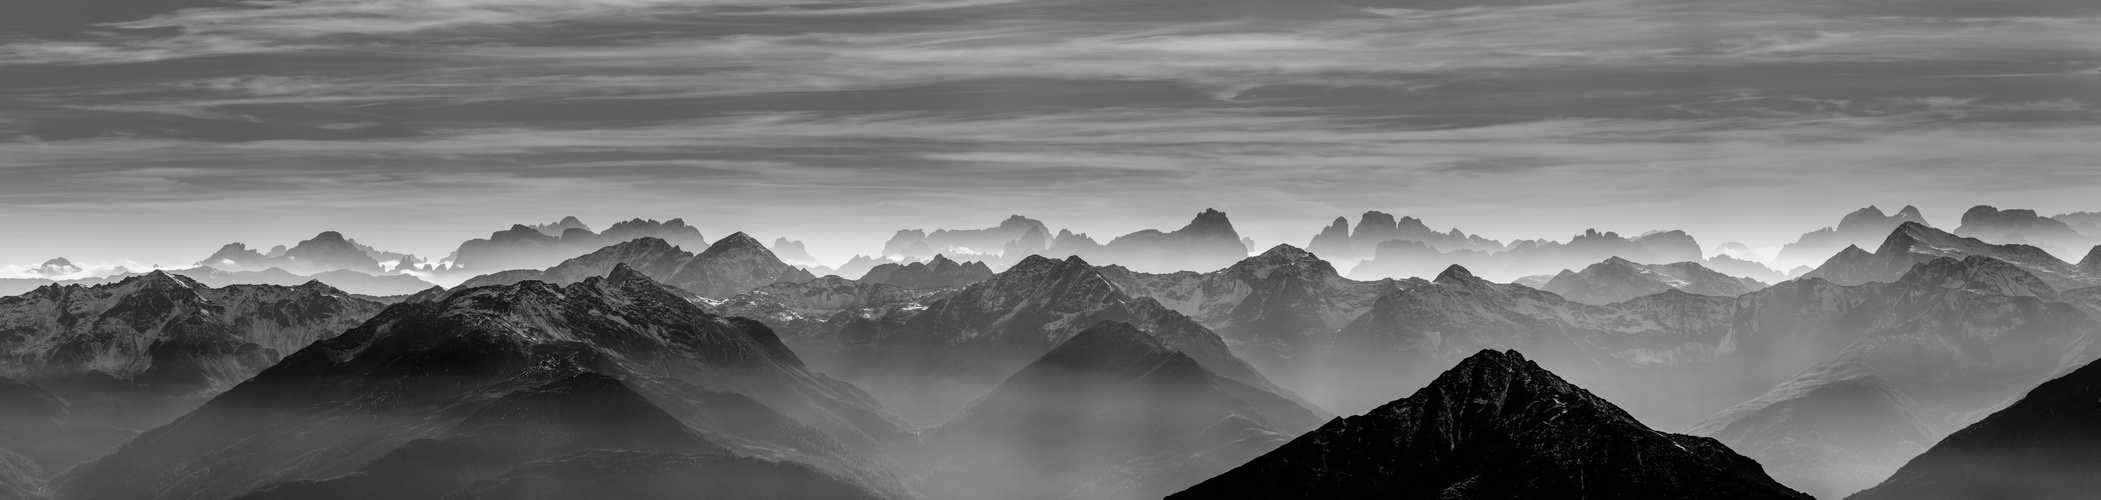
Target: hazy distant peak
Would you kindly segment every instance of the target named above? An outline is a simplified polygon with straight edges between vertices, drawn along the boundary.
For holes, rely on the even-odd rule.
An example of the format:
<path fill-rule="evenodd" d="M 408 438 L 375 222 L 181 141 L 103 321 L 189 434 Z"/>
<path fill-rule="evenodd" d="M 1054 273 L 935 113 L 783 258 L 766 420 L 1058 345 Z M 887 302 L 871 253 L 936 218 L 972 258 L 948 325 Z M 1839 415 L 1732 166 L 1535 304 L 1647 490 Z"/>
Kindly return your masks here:
<path fill-rule="evenodd" d="M 1176 232 L 1180 234 L 1208 234 L 1231 235 L 1237 242 L 1238 236 L 1226 214 L 1214 209 L 1207 208 L 1193 218 L 1191 222 Z"/>

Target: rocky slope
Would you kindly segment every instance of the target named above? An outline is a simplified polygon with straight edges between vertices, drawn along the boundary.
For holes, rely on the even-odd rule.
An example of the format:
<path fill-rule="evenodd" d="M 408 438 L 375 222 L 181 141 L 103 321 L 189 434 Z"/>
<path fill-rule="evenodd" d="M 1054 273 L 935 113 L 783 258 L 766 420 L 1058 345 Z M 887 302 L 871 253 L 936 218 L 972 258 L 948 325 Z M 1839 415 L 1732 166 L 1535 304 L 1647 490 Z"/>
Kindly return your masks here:
<path fill-rule="evenodd" d="M 811 372 L 760 323 L 709 315 L 686 298 L 623 265 L 608 274 L 564 287 L 536 282 L 462 290 L 439 301 L 397 304 L 359 327 L 299 351 L 177 421 L 148 432 L 101 459 L 66 472 L 51 483 L 59 498 L 226 498 L 245 494 L 309 498 L 338 494 L 363 499 L 376 492 L 414 498 L 437 498 L 477 483 L 551 475 L 546 460 L 575 464 L 577 450 L 605 446 L 637 452 L 707 455 L 724 451 L 774 462 L 796 462 L 822 479 L 885 498 L 909 498 L 884 449 L 911 441 L 902 424 L 854 387 Z"/>
<path fill-rule="evenodd" d="M 962 417 L 935 430 L 929 436 L 927 493 L 936 498 L 1057 498 L 1128 499 L 1158 498 L 1240 464 L 1319 424 L 1315 413 L 1275 394 L 1211 373 L 1195 360 L 1171 349 L 1131 324 L 1103 321 L 1073 336 L 1011 376 L 983 398 L 972 403 Z"/>
<path fill-rule="evenodd" d="M 2091 363 L 2035 387 L 2014 403 L 1946 437 L 1896 471 L 1887 481 L 1847 498 L 1858 500 L 1904 499 L 1909 500 L 1968 499 L 2065 499 L 2090 498 L 2101 489 L 2101 429 L 2095 425 L 2101 418 L 2101 364 Z"/>
<path fill-rule="evenodd" d="M 298 286 L 240 285 L 212 288 L 185 277 L 157 271 L 100 286 L 48 286 L 24 295 L 0 298 L 0 376 L 33 381 L 97 414 L 125 415 L 127 425 L 155 425 L 250 377 L 293 352 L 355 326 L 380 311 L 381 305 L 314 282 Z"/>
<path fill-rule="evenodd" d="M 1751 279 L 1729 276 L 1709 269 L 1695 262 L 1682 262 L 1670 264 L 1646 265 L 1615 257 L 1585 268 L 1581 272 L 1565 270 L 1539 288 L 1577 302 L 1594 305 L 1605 305 L 1672 290 L 1701 295 L 1733 297 L 1763 289 L 1768 285 Z"/>
<path fill-rule="evenodd" d="M 1337 419 L 1231 471 L 1168 497 L 1172 499 L 1375 498 L 1469 499 L 1474 498 L 1661 499 L 1695 498 L 1794 499 L 1808 498 L 1769 479 L 1756 462 L 1736 454 L 1712 439 L 1654 431 L 1612 404 L 1530 362 L 1516 352 L 1483 351 L 1464 360 L 1419 391 L 1360 416 Z"/>

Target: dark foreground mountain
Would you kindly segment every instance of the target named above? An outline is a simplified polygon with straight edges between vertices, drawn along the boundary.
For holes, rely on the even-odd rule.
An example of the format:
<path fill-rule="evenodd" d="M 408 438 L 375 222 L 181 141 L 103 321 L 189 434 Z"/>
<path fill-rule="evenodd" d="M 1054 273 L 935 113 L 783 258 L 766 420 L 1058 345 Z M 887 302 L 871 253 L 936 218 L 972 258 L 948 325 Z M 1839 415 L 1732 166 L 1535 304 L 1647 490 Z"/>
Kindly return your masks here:
<path fill-rule="evenodd" d="M 1167 498 L 1174 499 L 1382 498 L 1424 499 L 1527 498 L 1596 499 L 1807 499 L 1767 477 L 1757 463 L 1708 438 L 1655 432 L 1618 408 L 1525 359 L 1516 352 L 1482 351 L 1458 364 L 1409 397 L 1386 404 L 1364 415 L 1337 419 L 1231 471 Z"/>
<path fill-rule="evenodd" d="M 479 276 L 463 282 L 460 288 L 510 284 L 531 280 L 560 284 L 576 283 L 591 277 L 606 276 L 615 266 L 624 264 L 657 281 L 706 297 L 725 298 L 777 282 L 797 283 L 814 279 L 811 273 L 784 263 L 756 240 L 740 232 L 717 241 L 698 254 L 689 253 L 669 241 L 646 237 L 611 245 L 565 261 L 545 270 L 514 270 Z"/>
<path fill-rule="evenodd" d="M 2092 363 L 2036 387 L 2015 403 L 1943 439 L 1905 465 L 1883 483 L 1847 498 L 1855 500 L 2070 499 L 2094 498 L 2101 489 L 2101 363 Z"/>
<path fill-rule="evenodd" d="M 438 498 L 508 474 L 527 474 L 541 460 L 567 461 L 549 474 L 591 465 L 573 453 L 604 446 L 638 452 L 710 456 L 724 452 L 805 466 L 834 481 L 887 498 L 909 497 L 879 443 L 909 443 L 909 433 L 859 390 L 810 371 L 760 323 L 709 315 L 685 298 L 622 265 L 605 276 L 562 287 L 537 281 L 456 291 L 440 301 L 398 303 L 357 328 L 307 347 L 174 422 L 147 432 L 100 459 L 74 468 L 51 482 L 60 499 L 217 499 L 253 493 L 261 497 Z"/>
<path fill-rule="evenodd" d="M 929 471 L 925 491 L 937 498 L 1083 498 L 1103 500 L 1157 498 L 1242 463 L 1319 424 L 1316 414 L 1278 395 L 1214 374 L 1185 354 L 1174 351 L 1131 324 L 1105 321 L 1078 333 L 1016 373 L 967 409 L 962 417 L 933 431 L 929 439 Z"/>
<path fill-rule="evenodd" d="M 313 281 L 300 286 L 242 285 L 212 288 L 182 276 L 156 271 L 100 286 L 48 286 L 23 295 L 0 298 L 0 375 L 35 383 L 71 401 L 76 412 L 109 417 L 119 425 L 145 427 L 157 425 L 250 377 L 295 351 L 357 325 L 378 312 L 382 306 Z"/>
<path fill-rule="evenodd" d="M 1766 284 L 1752 279 L 1735 277 L 1711 270 L 1695 262 L 1681 262 L 1669 264 L 1642 264 L 1615 257 L 1577 271 L 1564 271 L 1543 285 L 1540 290 L 1551 292 L 1573 301 L 1593 305 L 1605 305 L 1672 290 L 1707 296 L 1734 297 L 1765 288 Z"/>

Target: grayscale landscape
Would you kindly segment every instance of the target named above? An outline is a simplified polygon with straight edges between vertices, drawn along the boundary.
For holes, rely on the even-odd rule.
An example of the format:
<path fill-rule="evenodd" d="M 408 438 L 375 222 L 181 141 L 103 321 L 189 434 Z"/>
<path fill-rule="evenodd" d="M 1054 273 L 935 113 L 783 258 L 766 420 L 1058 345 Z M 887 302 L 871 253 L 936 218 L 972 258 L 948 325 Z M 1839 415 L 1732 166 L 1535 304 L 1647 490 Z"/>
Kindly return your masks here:
<path fill-rule="evenodd" d="M 2087 0 L 17 0 L 0 13 L 0 500 L 464 500 L 675 499 L 1066 500 L 1356 498 L 1451 499 L 2101 499 L 2101 82 L 2101 2 Z"/>

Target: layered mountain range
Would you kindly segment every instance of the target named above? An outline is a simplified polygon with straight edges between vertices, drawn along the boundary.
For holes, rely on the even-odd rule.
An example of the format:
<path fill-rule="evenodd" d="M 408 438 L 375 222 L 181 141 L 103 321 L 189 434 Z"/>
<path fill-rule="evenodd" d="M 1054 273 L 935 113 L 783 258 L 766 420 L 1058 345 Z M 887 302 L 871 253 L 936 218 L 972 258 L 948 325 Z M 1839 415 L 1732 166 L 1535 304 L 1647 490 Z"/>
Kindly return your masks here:
<path fill-rule="evenodd" d="M 106 415 L 126 425 L 155 425 L 250 377 L 309 344 L 347 330 L 377 313 L 382 304 L 354 297 L 316 281 L 293 287 L 265 285 L 236 285 L 214 288 L 182 276 L 157 271 L 94 287 L 50 285 L 20 296 L 0 297 L 0 376 L 37 383 L 91 412 Z"/>
<path fill-rule="evenodd" d="M 1236 353 L 1293 390 L 1309 393 L 1317 391 L 1306 379 L 1339 329 L 1367 311 L 1379 296 L 1424 283 L 1420 280 L 1399 281 L 1393 280 L 1358 281 L 1345 278 L 1328 262 L 1309 252 L 1283 244 L 1222 269 L 1208 273 L 1182 272 L 1167 274 L 1137 273 L 1116 265 L 1100 268 L 1101 274 L 1128 296 L 1151 298 L 1165 307 L 1192 318 L 1216 331 Z"/>
<path fill-rule="evenodd" d="M 685 248 L 703 248 L 709 245 L 697 229 L 676 218 L 662 222 L 637 218 L 632 220 L 615 223 L 602 232 L 593 232 L 579 222 L 572 225 L 560 223 L 543 226 L 514 225 L 509 229 L 492 233 L 489 237 L 465 241 L 433 271 L 440 273 L 470 275 L 517 269 L 541 269 L 606 246 L 645 237 L 660 239 Z M 559 227 L 561 232 L 553 233 Z"/>
<path fill-rule="evenodd" d="M 1703 260 L 1700 246 L 1691 236 L 1681 231 L 1653 231 L 1633 238 L 1623 237 L 1617 233 L 1588 230 L 1565 243 L 1545 240 L 1519 240 L 1500 250 L 1465 250 L 1442 251 L 1423 242 L 1403 239 L 1388 240 L 1378 244 L 1370 258 L 1353 266 L 1348 275 L 1355 279 L 1396 278 L 1434 276 L 1444 268 L 1455 265 L 1483 271 L 1487 276 L 1502 281 L 1512 281 L 1526 276 L 1551 275 L 1615 257 L 1641 263 L 1656 264 Z"/>
<path fill-rule="evenodd" d="M 1657 265 L 1646 265 L 1615 257 L 1577 271 L 1565 270 L 1538 288 L 1576 302 L 1594 305 L 1606 305 L 1673 290 L 1700 295 L 1734 297 L 1766 288 L 1766 284 L 1753 279 L 1736 277 L 1711 270 L 1695 262 L 1685 262 Z"/>
<path fill-rule="evenodd" d="M 892 309 L 880 314 L 842 315 L 825 324 L 822 331 L 802 336 L 797 347 L 814 353 L 813 362 L 821 369 L 856 383 L 902 414 L 919 422 L 941 422 L 1064 340 L 1091 325 L 1105 320 L 1130 323 L 1153 334 L 1161 343 L 1190 356 L 1212 372 L 1250 386 L 1289 395 L 1235 355 L 1218 335 L 1194 320 L 1151 299 L 1127 295 L 1096 268 L 1077 256 L 1059 260 L 1032 255 L 992 278 L 913 307 Z"/>
<path fill-rule="evenodd" d="M 1827 227 L 1804 234 L 1796 241 L 1782 247 L 1771 263 L 1773 268 L 1790 269 L 1799 266 L 1816 266 L 1841 250 L 1853 246 L 1873 246 L 1886 239 L 1888 235 L 1900 225 L 1908 222 L 1931 226 L 1919 210 L 1912 206 L 1905 206 L 1894 214 L 1887 214 L 1877 207 L 1870 206 L 1845 215 L 1836 226 Z"/>
<path fill-rule="evenodd" d="M 957 288 L 990 278 L 994 273 L 984 262 L 959 263 L 940 254 L 925 262 L 915 262 L 907 264 L 888 263 L 876 266 L 860 277 L 857 281 L 884 284 L 910 289 Z"/>
<path fill-rule="evenodd" d="M 958 418 L 929 432 L 926 491 L 936 498 L 1044 498 L 1155 499 L 1243 463 L 1320 424 L 1319 414 L 1272 392 L 1212 372 L 1195 359 L 1128 323 L 1103 321 L 1072 336 L 1010 376 L 982 398 L 973 401 Z"/>
<path fill-rule="evenodd" d="M 623 264 L 607 274 L 563 287 L 537 281 L 460 290 L 438 301 L 397 303 L 363 325 L 299 351 L 171 424 L 149 431 L 101 459 L 69 470 L 51 482 L 58 498 L 371 498 L 508 497 L 500 492 L 532 487 L 587 491 L 587 482 L 625 475 L 641 476 L 634 485 L 721 484 L 724 492 L 786 487 L 779 480 L 815 491 L 845 492 L 845 497 L 910 498 L 884 448 L 912 441 L 904 425 L 854 387 L 812 372 L 759 322 L 710 315 L 683 296 Z"/>
<path fill-rule="evenodd" d="M 2061 290 L 2101 285 L 2101 274 L 2059 259 L 2041 248 L 2023 244 L 1995 244 L 1974 238 L 1963 237 L 1916 223 L 1906 222 L 1889 234 L 1872 253 L 1855 246 L 1849 246 L 1806 275 L 1848 285 L 1877 281 L 1888 282 L 1898 278 L 1915 264 L 1943 257 L 1985 256 L 2015 265 Z"/>
<path fill-rule="evenodd" d="M 458 289 L 510 284 L 531 280 L 560 284 L 576 283 L 590 277 L 603 276 L 616 266 L 625 264 L 643 274 L 686 291 L 706 297 L 725 298 L 777 282 L 804 282 L 815 278 L 809 272 L 784 263 L 758 241 L 740 232 L 724 237 L 697 254 L 689 253 L 671 242 L 651 237 L 644 237 L 600 248 L 587 254 L 565 260 L 544 270 L 512 270 L 474 277 L 462 283 Z"/>
<path fill-rule="evenodd" d="M 274 267 L 256 271 L 228 271 L 206 266 L 183 269 L 167 269 L 150 271 L 182 276 L 208 286 L 256 285 L 296 286 L 312 281 L 317 281 L 353 294 L 362 295 L 374 300 L 413 293 L 436 286 L 415 276 L 403 274 L 373 275 L 347 270 L 326 271 L 308 275 L 300 275 Z M 0 280 L 0 295 L 18 295 L 46 285 L 71 285 L 92 286 L 119 282 L 123 280 L 147 274 L 125 271 L 107 276 L 58 280 Z"/>
<path fill-rule="evenodd" d="M 1946 437 L 1898 469 L 1887 481 L 1846 498 L 1857 500 L 1905 499 L 1912 500 L 2024 498 L 2029 499 L 2065 499 L 2088 498 L 2101 489 L 2101 430 L 2094 423 L 2101 420 L 2101 364 L 2091 363 L 2037 386 L 2012 404 Z"/>

